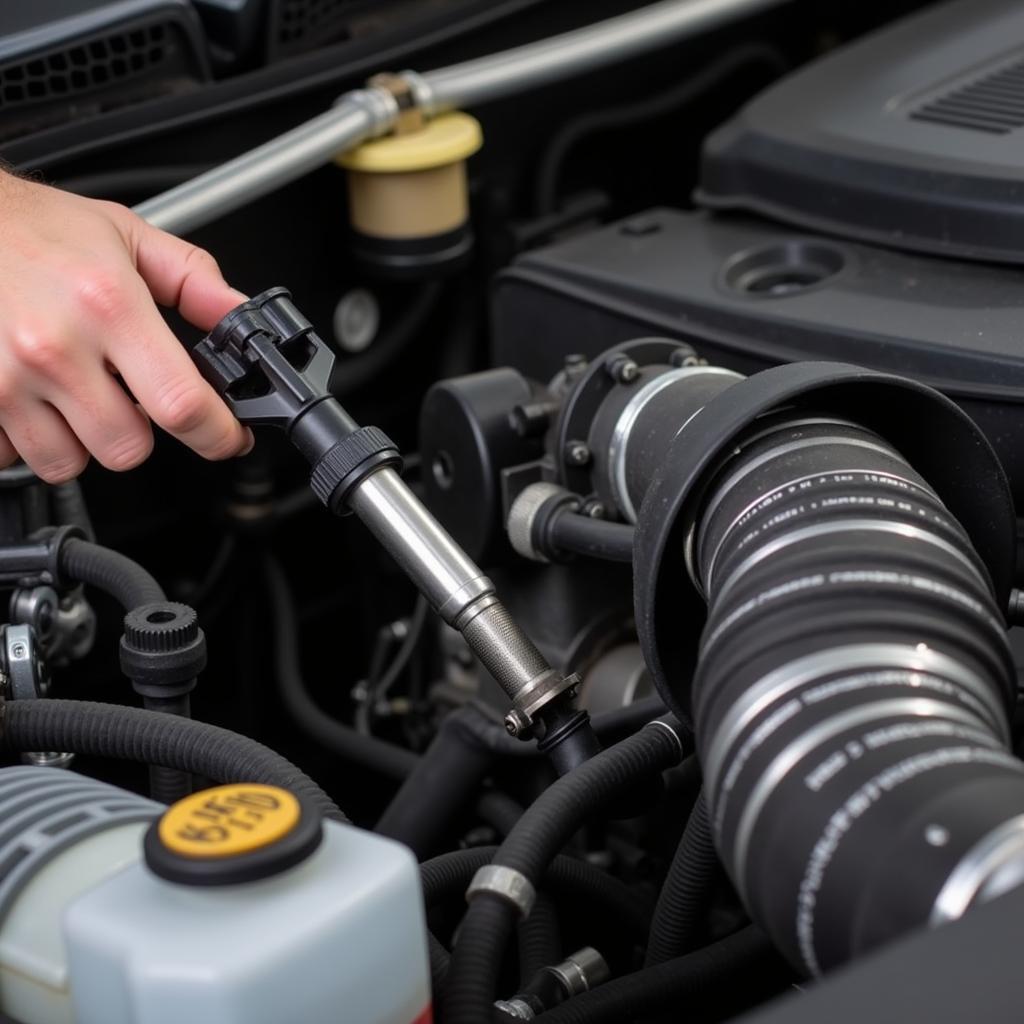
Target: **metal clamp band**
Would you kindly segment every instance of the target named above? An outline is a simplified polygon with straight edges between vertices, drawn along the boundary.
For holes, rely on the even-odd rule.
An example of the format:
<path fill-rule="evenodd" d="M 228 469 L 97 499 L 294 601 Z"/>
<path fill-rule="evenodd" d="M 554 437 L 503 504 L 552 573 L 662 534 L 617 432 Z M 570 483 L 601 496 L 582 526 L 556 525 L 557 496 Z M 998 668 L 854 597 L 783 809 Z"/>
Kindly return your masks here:
<path fill-rule="evenodd" d="M 483 865 L 475 874 L 466 892 L 466 901 L 471 902 L 480 893 L 488 893 L 496 896 L 513 905 L 519 913 L 521 918 L 525 918 L 530 914 L 537 895 L 534 886 L 526 876 L 517 870 L 501 865 Z"/>
<path fill-rule="evenodd" d="M 668 722 L 663 719 L 655 719 L 645 724 L 644 728 L 649 728 L 653 727 L 660 728 L 669 733 L 675 742 L 677 749 L 680 762 L 686 755 L 686 750 L 682 739 L 677 731 Z"/>

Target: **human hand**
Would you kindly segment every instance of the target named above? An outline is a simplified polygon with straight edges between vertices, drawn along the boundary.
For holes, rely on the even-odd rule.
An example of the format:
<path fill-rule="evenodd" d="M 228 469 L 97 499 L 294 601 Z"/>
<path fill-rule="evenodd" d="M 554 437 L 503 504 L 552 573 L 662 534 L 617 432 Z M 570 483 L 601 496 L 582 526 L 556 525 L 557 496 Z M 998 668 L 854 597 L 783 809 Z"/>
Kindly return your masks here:
<path fill-rule="evenodd" d="M 154 446 L 150 420 L 208 459 L 223 459 L 248 451 L 253 437 L 235 418 L 199 372 L 156 308 L 156 303 L 177 308 L 188 321 L 206 331 L 246 297 L 227 286 L 213 258 L 200 248 L 150 226 L 120 204 L 86 199 L 0 172 L 0 466 L 10 465 L 20 456 L 44 481 L 61 482 L 80 474 L 92 455 L 109 470 L 129 470 L 145 460 Z M 114 377 L 119 374 L 134 396 L 137 406 Z"/>

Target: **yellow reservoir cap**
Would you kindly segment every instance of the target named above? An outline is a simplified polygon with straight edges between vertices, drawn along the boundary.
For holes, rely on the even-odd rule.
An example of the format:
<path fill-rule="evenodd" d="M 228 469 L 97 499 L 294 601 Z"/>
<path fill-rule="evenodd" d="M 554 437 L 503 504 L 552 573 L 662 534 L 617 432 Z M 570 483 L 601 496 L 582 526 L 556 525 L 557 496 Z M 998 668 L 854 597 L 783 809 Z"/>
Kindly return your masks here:
<path fill-rule="evenodd" d="M 470 115 L 460 112 L 452 112 L 431 120 L 421 129 L 404 134 L 388 136 L 367 142 L 338 157 L 336 162 L 348 170 L 377 174 L 406 173 L 444 166 L 464 160 L 482 147 L 483 138 L 479 122 Z"/>
<path fill-rule="evenodd" d="M 291 834 L 301 821 L 301 805 L 293 794 L 278 787 L 260 784 L 231 784 L 207 789 L 182 799 L 170 807 L 159 821 L 158 838 L 165 849 L 178 856 L 198 860 L 217 860 L 246 854 L 273 845 Z"/>

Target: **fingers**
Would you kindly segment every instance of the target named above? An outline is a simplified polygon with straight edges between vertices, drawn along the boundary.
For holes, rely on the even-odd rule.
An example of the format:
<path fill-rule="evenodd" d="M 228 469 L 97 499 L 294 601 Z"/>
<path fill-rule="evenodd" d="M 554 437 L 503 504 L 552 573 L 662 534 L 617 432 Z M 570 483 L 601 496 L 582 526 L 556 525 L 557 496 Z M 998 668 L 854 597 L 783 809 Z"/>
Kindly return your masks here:
<path fill-rule="evenodd" d="M 4 432 L 0 430 L 0 469 L 7 468 L 19 459 L 19 454 Z"/>
<path fill-rule="evenodd" d="M 118 370 L 136 398 L 154 422 L 207 459 L 223 459 L 246 452 L 252 445 L 252 434 L 238 422 L 214 390 L 201 376 L 183 347 L 170 331 L 143 288 L 143 294 L 133 301 L 131 316 L 107 346 L 108 357 Z"/>
<path fill-rule="evenodd" d="M 94 363 L 86 363 L 79 367 L 68 367 L 68 372 L 77 369 L 74 380 L 58 380 L 54 382 L 61 386 L 51 400 L 82 444 L 104 467 L 116 471 L 130 470 L 140 464 L 152 453 L 153 437 L 149 422 L 105 368 Z"/>
<path fill-rule="evenodd" d="M 25 461 L 41 479 L 51 483 L 64 482 L 77 476 L 85 467 L 90 457 L 59 413 L 45 402 L 33 399 L 24 400 L 5 396 L 0 401 L 0 409 L 6 432 L 6 441 Z M 10 458 L 4 463 L 8 465 L 15 460 Z M 4 452 L 4 458 L 10 456 L 11 452 Z"/>
<path fill-rule="evenodd" d="M 226 283 L 214 258 L 204 250 L 138 220 L 133 229 L 135 264 L 157 302 L 165 306 L 176 307 L 186 319 L 202 330 L 209 330 L 246 297 Z"/>

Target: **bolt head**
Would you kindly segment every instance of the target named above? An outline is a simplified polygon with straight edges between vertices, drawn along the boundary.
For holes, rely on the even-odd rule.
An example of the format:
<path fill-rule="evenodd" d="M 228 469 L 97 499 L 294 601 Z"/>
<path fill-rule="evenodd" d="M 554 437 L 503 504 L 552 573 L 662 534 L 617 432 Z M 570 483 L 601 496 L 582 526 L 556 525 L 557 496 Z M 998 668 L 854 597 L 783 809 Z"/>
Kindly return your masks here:
<path fill-rule="evenodd" d="M 633 361 L 628 359 L 619 363 L 616 372 L 616 378 L 619 383 L 628 384 L 636 380 L 639 374 L 639 366 Z"/>
<path fill-rule="evenodd" d="M 530 721 L 524 713 L 516 708 L 511 708 L 504 718 L 504 724 L 507 731 L 510 735 L 517 738 L 525 734 L 530 729 Z"/>
<path fill-rule="evenodd" d="M 577 440 L 568 442 L 566 446 L 565 455 L 565 460 L 569 465 L 578 466 L 585 466 L 590 462 L 591 456 L 590 450 L 586 443 Z"/>
<path fill-rule="evenodd" d="M 669 360 L 671 365 L 677 368 L 697 366 L 701 364 L 701 360 L 692 349 L 687 346 L 681 347 L 672 352 Z"/>

